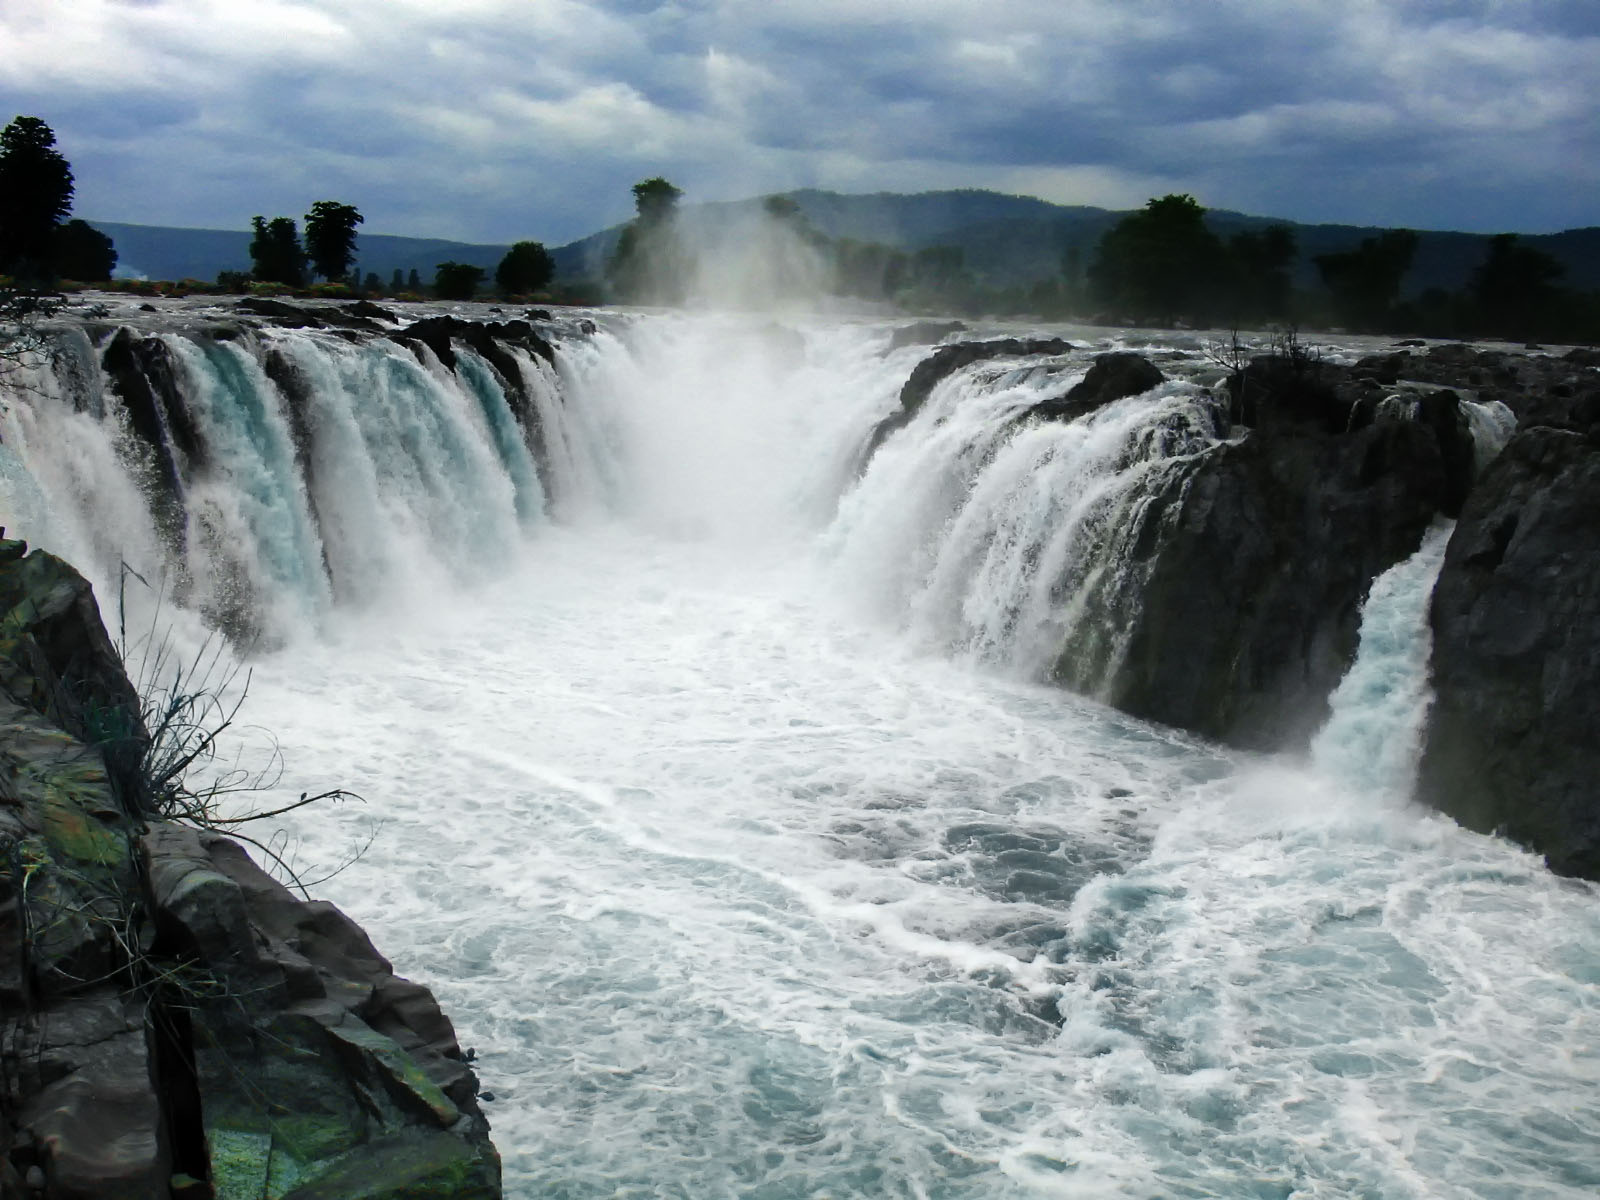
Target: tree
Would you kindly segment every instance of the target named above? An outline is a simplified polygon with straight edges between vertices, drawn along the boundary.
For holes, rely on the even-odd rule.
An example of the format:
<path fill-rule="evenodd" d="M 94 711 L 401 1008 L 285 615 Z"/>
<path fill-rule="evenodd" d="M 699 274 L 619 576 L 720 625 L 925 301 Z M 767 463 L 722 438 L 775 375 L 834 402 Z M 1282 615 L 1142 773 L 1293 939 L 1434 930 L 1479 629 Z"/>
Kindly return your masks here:
<path fill-rule="evenodd" d="M 1491 238 L 1485 260 L 1474 270 L 1469 283 L 1470 293 L 1486 332 L 1509 337 L 1526 337 L 1545 327 L 1560 305 L 1563 294 L 1558 285 L 1565 273 L 1565 267 L 1552 256 L 1535 248 L 1519 244 L 1516 234 L 1501 234 Z"/>
<path fill-rule="evenodd" d="M 681 300 L 684 294 L 689 265 L 686 253 L 675 229 L 677 206 L 683 192 L 662 177 L 654 177 L 635 184 L 632 189 L 636 207 L 636 217 L 622 232 L 606 269 L 607 279 L 622 298 L 635 301 L 668 303 Z"/>
<path fill-rule="evenodd" d="M 514 244 L 497 266 L 495 276 L 496 286 L 503 294 L 523 294 L 535 291 L 547 285 L 554 276 L 556 265 L 542 243 L 534 241 L 521 241 Z"/>
<path fill-rule="evenodd" d="M 659 224 L 671 219 L 675 215 L 677 203 L 684 193 L 662 177 L 653 177 L 633 185 L 633 190 L 638 220 L 647 225 Z"/>
<path fill-rule="evenodd" d="M 1257 319 L 1286 318 L 1289 313 L 1292 284 L 1291 273 L 1297 251 L 1294 233 L 1288 226 L 1274 225 L 1259 231 L 1246 231 L 1235 234 L 1229 241 L 1227 249 L 1232 270 L 1236 316 Z"/>
<path fill-rule="evenodd" d="M 305 251 L 314 273 L 331 282 L 345 278 L 355 257 L 356 227 L 365 220 L 355 207 L 329 200 L 315 202 L 305 217 Z"/>
<path fill-rule="evenodd" d="M 0 271 L 30 278 L 49 276 L 55 229 L 71 211 L 74 183 L 70 165 L 54 147 L 56 138 L 48 125 L 36 116 L 18 116 L 0 132 Z"/>
<path fill-rule="evenodd" d="M 1387 322 L 1404 276 L 1409 269 L 1419 241 L 1413 230 L 1389 230 L 1364 240 L 1354 250 L 1317 256 L 1314 260 L 1341 320 L 1354 329 L 1378 329 Z"/>
<path fill-rule="evenodd" d="M 1143 209 L 1124 218 L 1101 238 L 1088 277 L 1100 301 L 1139 319 L 1155 318 L 1173 322 L 1177 317 L 1206 318 L 1214 306 L 1225 255 L 1220 242 L 1204 223 L 1205 209 L 1189 194 L 1173 194 L 1149 200 Z"/>
<path fill-rule="evenodd" d="M 249 248 L 253 264 L 253 276 L 258 281 L 279 283 L 294 287 L 302 286 L 304 282 L 305 256 L 300 244 L 296 224 L 291 218 L 277 217 L 269 221 L 258 215 L 251 220 L 254 236 Z"/>
<path fill-rule="evenodd" d="M 484 269 L 473 265 L 450 262 L 445 262 L 437 265 L 433 291 L 440 299 L 471 300 L 486 273 Z"/>
<path fill-rule="evenodd" d="M 390 287 L 392 293 L 397 294 L 406 288 L 402 272 L 400 268 L 396 267 L 392 274 Z"/>
<path fill-rule="evenodd" d="M 376 272 L 368 272 L 365 276 L 362 290 L 369 294 L 379 294 L 382 290 L 382 283 L 380 278 Z"/>
<path fill-rule="evenodd" d="M 416 268 L 412 268 L 409 273 L 406 285 L 407 290 L 413 293 L 420 293 L 422 290 L 422 285 L 419 273 Z"/>
<path fill-rule="evenodd" d="M 118 260 L 112 239 L 81 219 L 74 219 L 56 227 L 52 241 L 52 259 L 56 272 L 64 278 L 84 282 L 96 282 L 110 279 Z"/>

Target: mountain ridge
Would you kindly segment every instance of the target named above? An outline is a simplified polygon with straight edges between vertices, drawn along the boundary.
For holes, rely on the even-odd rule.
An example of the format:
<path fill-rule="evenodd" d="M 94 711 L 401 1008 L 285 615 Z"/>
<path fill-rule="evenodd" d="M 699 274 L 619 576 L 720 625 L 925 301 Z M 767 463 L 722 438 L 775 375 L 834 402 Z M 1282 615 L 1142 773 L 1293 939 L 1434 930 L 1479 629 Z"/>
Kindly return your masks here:
<path fill-rule="evenodd" d="M 843 193 L 814 189 L 785 192 L 815 230 L 830 237 L 876 242 L 911 251 L 934 245 L 960 245 L 972 274 L 990 287 L 1024 286 L 1058 274 L 1064 254 L 1075 246 L 1085 268 L 1101 235 L 1131 211 L 1056 204 L 1037 198 L 971 188 L 915 193 Z M 116 243 L 124 274 L 171 279 L 213 279 L 220 270 L 248 270 L 251 232 L 90 221 Z M 387 284 L 395 269 L 430 279 L 438 262 L 463 262 L 492 271 L 510 245 L 363 233 L 357 242 L 359 270 L 375 273 Z M 1313 256 L 1348 249 L 1390 227 L 1301 222 L 1212 208 L 1206 220 L 1220 236 L 1282 223 L 1294 231 L 1299 252 L 1295 282 L 1308 287 L 1319 282 Z M 1417 256 L 1403 288 L 1413 296 L 1430 287 L 1460 289 L 1483 257 L 1491 235 L 1449 230 L 1420 230 Z M 1519 235 L 1525 243 L 1554 256 L 1567 269 L 1566 284 L 1583 289 L 1600 288 L 1600 225 L 1549 233 Z M 550 250 L 561 279 L 598 278 L 623 227 L 619 223 Z M 729 215 L 754 212 L 768 199 L 763 196 L 683 205 L 683 215 L 692 223 L 714 228 Z"/>

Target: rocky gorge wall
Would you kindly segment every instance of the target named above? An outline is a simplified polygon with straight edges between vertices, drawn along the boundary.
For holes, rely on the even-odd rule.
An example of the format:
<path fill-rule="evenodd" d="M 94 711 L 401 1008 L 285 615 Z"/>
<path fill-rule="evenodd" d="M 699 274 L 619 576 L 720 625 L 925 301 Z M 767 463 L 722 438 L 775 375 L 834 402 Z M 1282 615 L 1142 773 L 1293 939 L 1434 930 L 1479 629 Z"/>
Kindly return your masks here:
<path fill-rule="evenodd" d="M 201 1197 L 234 1200 L 498 1198 L 500 1169 L 467 1055 L 429 991 L 396 975 L 359 927 L 330 904 L 297 897 L 256 865 L 235 840 L 149 811 L 150 734 L 87 583 L 67 563 L 13 540 L 0 540 L 0 1137 L 0 1193 L 6 1200 Z"/>
<path fill-rule="evenodd" d="M 1427 729 L 1419 796 L 1475 830 L 1504 833 L 1546 856 L 1554 870 L 1600 879 L 1600 746 L 1590 734 L 1600 709 L 1600 383 L 1596 352 L 1581 349 L 1562 356 L 1416 344 L 1342 365 L 1301 349 L 1236 360 L 1212 387 L 1217 440 L 1162 464 L 1101 555 L 1100 567 L 1056 604 L 1078 608 L 1050 674 L 1054 680 L 1135 715 L 1248 749 L 1301 752 L 1328 718 L 1330 696 L 1355 659 L 1363 603 L 1377 576 L 1415 552 L 1433 522 L 1458 518 L 1431 610 L 1434 716 Z M 953 372 L 1003 356 L 1026 363 L 1062 353 L 1062 344 L 1014 340 L 944 344 L 925 358 L 869 444 L 874 451 L 915 420 L 933 388 Z M 1063 396 L 1033 405 L 1020 423 L 1076 419 L 1161 383 L 1162 371 L 1136 354 L 1100 354 L 1088 377 Z M 1520 426 L 1505 446 L 1492 414 L 1510 409 Z"/>

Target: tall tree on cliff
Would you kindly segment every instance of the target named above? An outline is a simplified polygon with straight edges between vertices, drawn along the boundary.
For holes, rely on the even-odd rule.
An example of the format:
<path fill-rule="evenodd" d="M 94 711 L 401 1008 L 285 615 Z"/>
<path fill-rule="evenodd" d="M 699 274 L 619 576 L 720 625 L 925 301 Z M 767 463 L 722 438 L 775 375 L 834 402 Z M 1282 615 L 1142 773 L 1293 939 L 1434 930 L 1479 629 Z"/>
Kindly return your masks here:
<path fill-rule="evenodd" d="M 276 217 L 269 221 L 258 215 L 251 220 L 254 236 L 249 248 L 253 264 L 253 276 L 258 281 L 279 283 L 294 287 L 303 286 L 306 259 L 300 243 L 296 224 L 292 218 Z"/>
<path fill-rule="evenodd" d="M 1172 323 L 1178 318 L 1205 319 L 1215 306 L 1217 286 L 1226 257 L 1221 243 L 1205 224 L 1205 209 L 1189 194 L 1171 194 L 1149 200 L 1144 208 L 1123 219 L 1102 237 L 1089 273 L 1091 287 L 1101 303 L 1137 319 L 1154 319 Z"/>
<path fill-rule="evenodd" d="M 0 272 L 31 280 L 45 280 L 53 274 L 53 244 L 56 228 L 71 212 L 74 182 L 69 162 L 55 149 L 55 134 L 43 120 L 30 116 L 18 116 L 0 132 Z"/>
<path fill-rule="evenodd" d="M 636 218 L 624 228 L 606 269 L 607 280 L 622 299 L 639 302 L 673 303 L 682 299 L 686 291 L 687 258 L 676 230 L 677 204 L 683 192 L 663 177 L 653 177 L 635 184 L 632 190 L 636 207 Z"/>
<path fill-rule="evenodd" d="M 312 271 L 330 282 L 345 279 L 355 258 L 356 227 L 364 222 L 364 218 L 354 206 L 327 200 L 315 202 L 305 217 L 305 249 Z"/>
<path fill-rule="evenodd" d="M 1364 240 L 1354 250 L 1316 256 L 1314 261 L 1331 296 L 1338 316 L 1349 328 L 1361 330 L 1380 329 L 1386 324 L 1395 304 L 1403 278 L 1410 268 L 1419 239 L 1412 230 L 1389 230 Z"/>

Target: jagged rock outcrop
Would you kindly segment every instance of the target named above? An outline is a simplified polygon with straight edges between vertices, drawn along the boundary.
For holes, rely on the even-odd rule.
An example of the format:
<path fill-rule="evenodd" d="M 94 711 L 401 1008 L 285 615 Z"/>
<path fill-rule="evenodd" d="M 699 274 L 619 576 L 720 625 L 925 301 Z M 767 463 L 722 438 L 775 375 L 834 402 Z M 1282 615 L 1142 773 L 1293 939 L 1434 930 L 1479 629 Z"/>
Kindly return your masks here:
<path fill-rule="evenodd" d="M 1475 830 L 1500 832 L 1544 854 L 1553 870 L 1600 880 L 1600 743 L 1594 735 L 1600 712 L 1600 433 L 1591 410 L 1574 412 L 1569 404 L 1560 425 L 1519 429 L 1473 491 L 1448 547 L 1431 606 L 1433 701 L 1419 780 L 1418 797 Z"/>
<path fill-rule="evenodd" d="M 1100 619 L 1080 622 L 1056 664 L 1055 678 L 1135 715 L 1243 747 L 1274 750 L 1304 744 L 1327 717 L 1329 696 L 1355 657 L 1360 605 L 1376 575 L 1415 551 L 1444 498 L 1445 472 L 1433 434 L 1415 421 L 1392 421 L 1337 435 L 1306 427 L 1258 430 L 1165 471 L 1141 513 L 1126 568 L 1108 575 L 1088 599 Z"/>
<path fill-rule="evenodd" d="M 137 769 L 145 739 L 136 698 L 103 628 L 89 586 L 61 560 L 0 540 L 0 1116 L 0 1191 L 21 1197 L 31 1177 L 52 1200 L 176 1197 L 409 1200 L 499 1197 L 499 1168 L 470 1068 L 428 990 L 397 977 L 358 927 L 330 904 L 300 900 L 259 869 L 233 840 L 143 812 L 149 789 L 117 785 L 114 770 Z"/>

